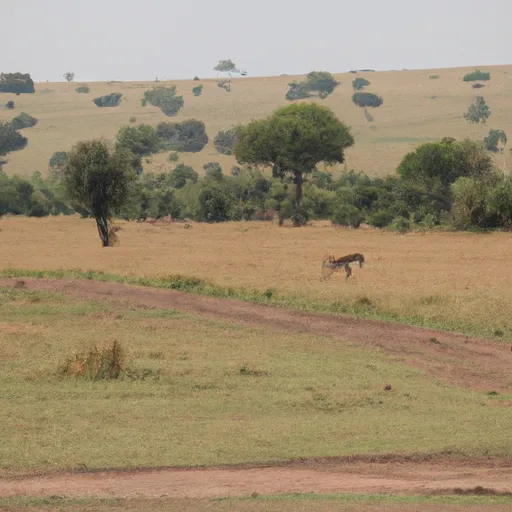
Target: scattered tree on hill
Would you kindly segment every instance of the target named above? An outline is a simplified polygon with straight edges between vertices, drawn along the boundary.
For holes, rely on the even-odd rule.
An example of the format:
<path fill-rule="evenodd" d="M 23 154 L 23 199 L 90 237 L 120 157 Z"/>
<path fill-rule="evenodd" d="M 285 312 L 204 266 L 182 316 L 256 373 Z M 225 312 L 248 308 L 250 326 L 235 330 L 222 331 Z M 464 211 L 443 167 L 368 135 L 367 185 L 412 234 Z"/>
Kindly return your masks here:
<path fill-rule="evenodd" d="M 61 175 L 63 170 L 67 164 L 68 160 L 68 153 L 64 151 L 58 151 L 60 152 L 55 152 L 52 156 L 49 161 L 49 165 L 50 173 L 54 175 Z"/>
<path fill-rule="evenodd" d="M 5 104 L 5 108 L 9 110 L 11 110 L 15 108 L 15 102 L 11 100 Z"/>
<path fill-rule="evenodd" d="M 370 83 L 367 79 L 361 77 L 357 77 L 359 78 L 354 79 L 352 83 L 353 89 L 354 91 L 358 91 L 371 84 Z"/>
<path fill-rule="evenodd" d="M 380 107 L 383 103 L 383 99 L 375 94 L 366 92 L 357 92 L 352 96 L 352 100 L 357 106 L 365 108 L 369 107 L 374 108 Z"/>
<path fill-rule="evenodd" d="M 132 166 L 133 160 L 133 154 L 125 148 L 118 148 L 114 151 L 110 150 L 106 143 L 101 140 L 93 140 L 81 142 L 74 146 L 69 155 L 69 159 L 63 173 L 63 182 L 69 200 L 96 220 L 98 231 L 103 247 L 111 246 L 115 236 L 112 224 L 113 216 L 123 208 L 128 202 L 132 187 L 136 179 L 136 173 Z"/>
<path fill-rule="evenodd" d="M 325 98 L 334 91 L 334 89 L 340 84 L 334 78 L 332 74 L 328 72 L 316 71 L 312 71 L 307 76 L 306 80 L 302 82 L 293 82 L 289 84 L 290 88 L 286 94 L 286 99 L 291 101 L 299 99 L 303 99 L 311 96 L 316 95 L 321 99 Z"/>
<path fill-rule="evenodd" d="M 19 130 L 35 126 L 38 122 L 38 120 L 24 112 L 23 112 L 18 115 L 12 119 L 11 124 L 15 130 Z"/>
<path fill-rule="evenodd" d="M 506 146 L 507 142 L 507 136 L 503 130 L 496 130 L 492 129 L 489 133 L 488 137 L 485 137 L 484 142 L 485 145 L 488 150 L 494 152 L 503 151 L 504 146 Z"/>
<path fill-rule="evenodd" d="M 90 90 L 89 86 L 84 84 L 79 86 L 75 89 L 76 92 L 82 94 L 86 94 L 90 92 Z"/>
<path fill-rule="evenodd" d="M 193 119 L 189 119 L 179 123 L 167 123 L 163 122 L 158 125 L 156 131 L 157 135 L 160 139 L 163 148 L 181 152 L 199 152 L 205 147 L 209 139 L 207 135 L 204 122 Z"/>
<path fill-rule="evenodd" d="M 11 152 L 17 151 L 25 148 L 28 142 L 27 138 L 23 136 L 13 127 L 11 123 L 4 123 L 0 122 L 0 155 L 6 155 Z"/>
<path fill-rule="evenodd" d="M 214 67 L 214 70 L 218 72 L 231 72 L 236 70 L 236 65 L 230 60 L 232 59 L 228 59 L 226 60 L 219 60 L 218 64 Z"/>
<path fill-rule="evenodd" d="M 125 126 L 121 127 L 116 136 L 116 146 L 119 148 L 126 148 L 136 155 L 141 157 L 149 155 L 157 152 L 160 146 L 160 141 L 155 129 L 151 126 L 146 124 L 141 124 L 138 126 Z"/>
<path fill-rule="evenodd" d="M 203 87 L 203 85 L 202 84 L 193 88 L 192 91 L 195 97 L 201 96 Z"/>
<path fill-rule="evenodd" d="M 65 72 L 63 75 L 67 82 L 73 82 L 75 74 L 74 72 Z"/>
<path fill-rule="evenodd" d="M 35 93 L 34 83 L 32 79 L 29 74 L 15 73 L 0 73 L 0 93 L 13 93 L 17 94 L 26 93 Z"/>
<path fill-rule="evenodd" d="M 199 177 L 192 167 L 183 164 L 179 164 L 170 174 L 169 182 L 172 187 L 177 189 L 181 189 L 186 185 L 187 181 L 191 181 L 192 183 L 196 183 Z"/>
<path fill-rule="evenodd" d="M 119 106 L 122 97 L 122 93 L 111 93 L 111 94 L 95 98 L 93 101 L 97 107 L 115 107 Z"/>
<path fill-rule="evenodd" d="M 469 121 L 468 122 L 476 124 L 481 123 L 486 124 L 487 119 L 491 116 L 491 112 L 483 97 L 478 96 L 473 103 L 469 106 L 468 111 L 464 114 L 464 118 Z"/>
<path fill-rule="evenodd" d="M 478 81 L 486 81 L 490 80 L 491 77 L 489 72 L 483 72 L 480 70 L 476 70 L 474 71 L 469 73 L 465 75 L 463 79 L 465 82 Z"/>
<path fill-rule="evenodd" d="M 344 159 L 344 150 L 355 143 L 348 127 L 336 118 L 330 109 L 314 104 L 295 104 L 277 110 L 267 118 L 252 122 L 238 129 L 238 139 L 234 151 L 238 162 L 259 165 L 272 166 L 274 176 L 283 179 L 290 174 L 295 184 L 295 210 L 293 218 L 295 227 L 302 225 L 306 222 L 305 214 L 302 210 L 303 183 L 305 175 L 312 173 L 319 162 L 327 164 L 342 163 Z"/>
<path fill-rule="evenodd" d="M 146 92 L 145 90 L 142 102 L 143 106 L 148 103 L 161 109 L 164 114 L 169 117 L 175 116 L 180 111 L 184 104 L 183 96 L 177 96 L 176 91 L 176 86 L 173 85 L 168 87 L 158 87 Z"/>
<path fill-rule="evenodd" d="M 236 128 L 231 128 L 231 129 L 223 131 L 218 132 L 214 139 L 214 144 L 217 151 L 222 154 L 228 155 L 232 155 L 237 139 L 237 132 Z"/>

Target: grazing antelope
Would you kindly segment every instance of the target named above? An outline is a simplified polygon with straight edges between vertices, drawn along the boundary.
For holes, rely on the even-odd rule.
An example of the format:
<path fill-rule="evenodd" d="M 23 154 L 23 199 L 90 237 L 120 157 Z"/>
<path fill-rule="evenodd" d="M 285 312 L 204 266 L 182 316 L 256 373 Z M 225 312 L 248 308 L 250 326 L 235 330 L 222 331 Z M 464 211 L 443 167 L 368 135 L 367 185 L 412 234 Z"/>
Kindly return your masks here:
<path fill-rule="evenodd" d="M 333 254 L 329 254 L 325 256 L 322 265 L 322 276 L 321 280 L 325 280 L 329 279 L 334 271 L 344 268 L 346 275 L 346 282 L 352 274 L 350 263 L 359 262 L 359 267 L 362 268 L 365 262 L 364 255 L 359 253 L 355 253 L 353 254 L 347 255 L 336 259 Z"/>

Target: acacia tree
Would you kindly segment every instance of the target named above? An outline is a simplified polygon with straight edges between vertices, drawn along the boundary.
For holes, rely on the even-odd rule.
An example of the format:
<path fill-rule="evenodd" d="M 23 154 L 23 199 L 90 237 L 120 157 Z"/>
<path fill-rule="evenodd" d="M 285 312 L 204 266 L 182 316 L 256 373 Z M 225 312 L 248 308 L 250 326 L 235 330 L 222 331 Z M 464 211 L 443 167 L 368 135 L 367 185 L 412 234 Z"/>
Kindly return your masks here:
<path fill-rule="evenodd" d="M 74 76 L 75 76 L 74 72 L 65 72 L 63 75 L 67 82 L 72 82 L 74 80 Z"/>
<path fill-rule="evenodd" d="M 237 129 L 237 141 L 234 151 L 238 163 L 272 166 L 274 176 L 283 179 L 288 176 L 292 177 L 296 187 L 295 194 L 295 212 L 293 219 L 295 227 L 304 224 L 305 220 L 301 207 L 304 176 L 314 171 L 317 164 L 323 162 L 327 165 L 344 162 L 344 150 L 355 143 L 349 128 L 337 118 L 329 108 L 312 103 L 299 103 L 280 108 L 266 118 L 252 122 Z"/>
<path fill-rule="evenodd" d="M 68 161 L 63 172 L 63 181 L 67 195 L 71 202 L 90 215 L 95 218 L 99 234 L 103 247 L 112 246 L 112 218 L 128 201 L 132 186 L 136 179 L 136 173 L 133 167 L 134 155 L 126 147 L 118 147 L 114 150 L 110 149 L 105 141 L 98 139 L 80 142 L 73 147 L 68 157 Z"/>

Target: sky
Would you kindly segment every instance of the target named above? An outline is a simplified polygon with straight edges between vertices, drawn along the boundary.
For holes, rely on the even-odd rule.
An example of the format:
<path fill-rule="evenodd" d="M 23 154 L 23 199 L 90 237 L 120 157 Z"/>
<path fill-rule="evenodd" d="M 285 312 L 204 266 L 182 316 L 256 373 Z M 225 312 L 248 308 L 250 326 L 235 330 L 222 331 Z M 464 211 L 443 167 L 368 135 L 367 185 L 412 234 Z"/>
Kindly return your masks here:
<path fill-rule="evenodd" d="M 220 59 L 232 59 L 238 68 L 246 70 L 249 76 L 269 76 L 285 74 L 304 74 L 314 70 L 338 72 L 367 68 L 378 70 L 415 69 L 512 64 L 512 0 L 309 0 L 216 0 L 0 0 L 0 29 L 5 42 L 0 55 L 0 72 L 29 72 L 35 81 L 62 81 L 64 71 L 75 72 L 75 81 L 136 80 L 208 78 L 218 76 L 213 69 Z"/>

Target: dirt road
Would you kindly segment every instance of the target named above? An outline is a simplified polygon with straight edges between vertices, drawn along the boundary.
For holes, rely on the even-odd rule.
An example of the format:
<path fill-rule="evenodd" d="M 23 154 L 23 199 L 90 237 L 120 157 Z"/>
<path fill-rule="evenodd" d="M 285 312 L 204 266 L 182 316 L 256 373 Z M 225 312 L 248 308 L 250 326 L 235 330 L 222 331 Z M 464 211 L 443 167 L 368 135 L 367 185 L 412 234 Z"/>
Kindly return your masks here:
<path fill-rule="evenodd" d="M 328 337 L 336 341 L 350 341 L 381 350 L 404 363 L 421 369 L 451 384 L 483 391 L 511 391 L 512 348 L 510 344 L 474 338 L 458 334 L 350 317 L 307 313 L 235 300 L 219 299 L 176 291 L 85 280 L 57 280 L 24 278 L 22 287 L 26 289 L 59 292 L 85 299 L 96 299 L 130 303 L 141 306 L 159 308 L 170 308 L 201 315 L 244 324 L 283 329 L 289 332 L 307 332 Z M 0 286 L 15 286 L 20 280 L 13 278 L 1 278 Z"/>

